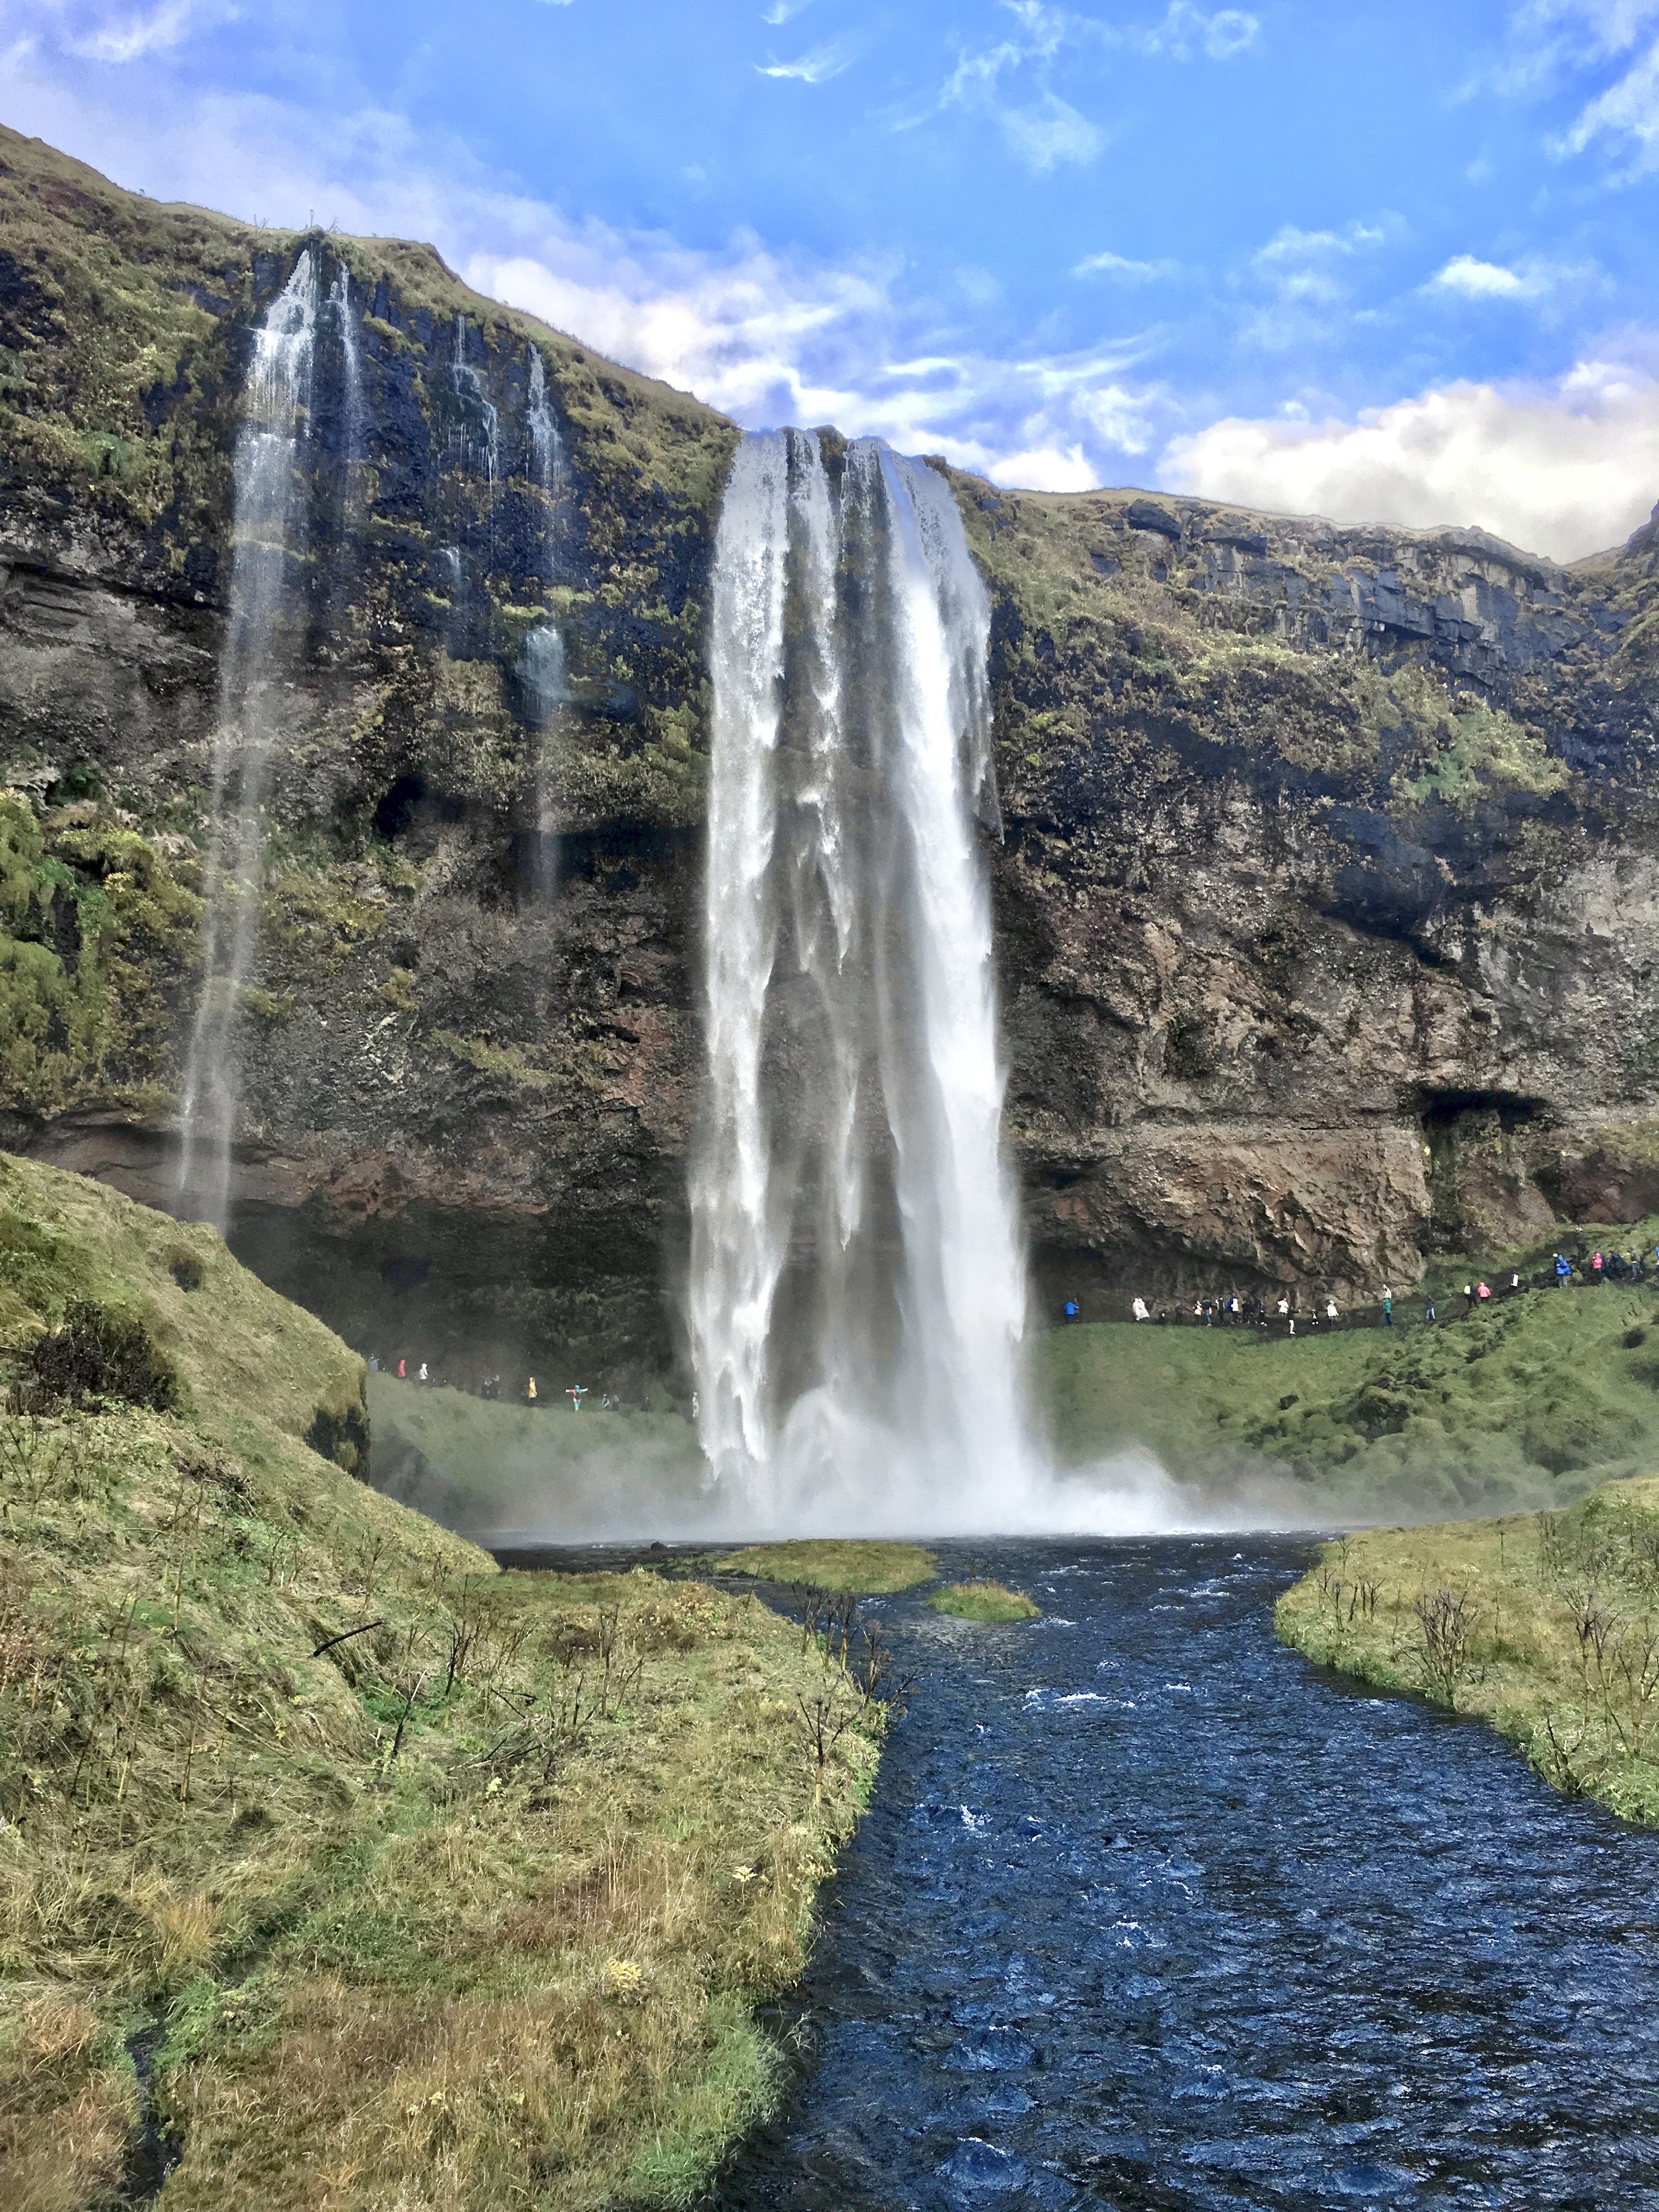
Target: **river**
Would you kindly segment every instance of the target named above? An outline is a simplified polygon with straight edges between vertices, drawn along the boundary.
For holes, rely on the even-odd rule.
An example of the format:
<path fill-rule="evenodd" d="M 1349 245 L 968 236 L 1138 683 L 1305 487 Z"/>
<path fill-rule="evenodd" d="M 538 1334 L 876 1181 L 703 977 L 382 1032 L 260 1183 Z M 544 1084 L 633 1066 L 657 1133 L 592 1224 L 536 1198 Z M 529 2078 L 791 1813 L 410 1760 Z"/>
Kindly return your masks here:
<path fill-rule="evenodd" d="M 1659 1838 L 1555 1795 L 1486 1726 L 1323 1679 L 1272 1637 L 1271 1603 L 1306 1561 L 1305 1545 L 1257 1539 L 975 1545 L 975 1556 L 1044 1606 L 1039 1624 L 994 1629 L 939 1618 L 916 1596 L 871 1601 L 919 1686 L 890 1736 L 873 1806 L 828 1898 L 816 1960 L 782 2019 L 802 2063 L 786 2106 L 732 2158 L 711 2202 L 721 2212 L 891 2212 L 1009 2204 L 1180 2212 L 1350 2206 L 1651 2208 L 1659 2197 Z M 968 1547 L 945 1547 L 945 1567 L 960 1572 Z"/>

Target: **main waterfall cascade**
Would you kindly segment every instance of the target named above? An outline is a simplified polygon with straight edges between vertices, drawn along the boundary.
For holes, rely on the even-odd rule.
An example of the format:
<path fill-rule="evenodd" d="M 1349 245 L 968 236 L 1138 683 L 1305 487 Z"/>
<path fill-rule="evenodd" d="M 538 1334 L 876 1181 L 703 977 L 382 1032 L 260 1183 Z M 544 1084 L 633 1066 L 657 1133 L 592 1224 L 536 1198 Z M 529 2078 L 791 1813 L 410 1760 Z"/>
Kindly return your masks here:
<path fill-rule="evenodd" d="M 864 441 L 827 460 L 815 436 L 795 431 L 749 437 L 738 449 L 719 524 L 713 599 L 714 732 L 706 912 L 708 1109 L 691 1179 L 690 1320 L 705 1452 L 728 1503 L 793 1528 L 1003 1528 L 1028 1521 L 1043 1479 L 1027 1438 L 1019 1386 L 1025 1284 L 1013 1193 L 999 1152 L 1003 1080 L 996 1046 L 989 905 L 975 818 L 994 811 L 986 659 L 990 611 L 948 486 L 929 469 Z"/>
<path fill-rule="evenodd" d="M 230 1151 L 239 1091 L 236 1052 L 237 1016 L 257 944 L 264 809 L 270 792 L 283 679 L 291 667 L 283 629 L 288 567 L 305 550 L 307 495 L 295 464 L 310 428 L 315 345 L 322 296 L 316 257 L 302 250 L 283 290 L 270 305 L 255 336 L 234 465 L 233 562 L 229 617 L 210 785 L 210 841 L 205 872 L 204 983 L 191 1036 L 181 1101 L 180 1200 L 191 1212 L 224 1229 L 228 1210 Z M 356 341 L 347 330 L 348 374 L 356 370 Z M 338 300 L 343 324 L 349 322 L 343 289 Z"/>

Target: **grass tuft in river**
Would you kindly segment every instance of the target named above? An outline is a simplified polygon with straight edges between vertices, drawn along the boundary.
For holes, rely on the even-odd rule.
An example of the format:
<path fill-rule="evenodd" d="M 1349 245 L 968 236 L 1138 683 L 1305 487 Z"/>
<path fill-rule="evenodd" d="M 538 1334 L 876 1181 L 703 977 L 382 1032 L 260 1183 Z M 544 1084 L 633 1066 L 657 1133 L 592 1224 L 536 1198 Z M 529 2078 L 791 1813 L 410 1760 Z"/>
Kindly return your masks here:
<path fill-rule="evenodd" d="M 953 1617 L 982 1623 L 1011 1624 L 1028 1621 L 1040 1617 L 1041 1608 L 1027 1595 L 994 1580 L 974 1577 L 968 1580 L 950 1584 L 930 1595 L 927 1601 L 932 1609 Z"/>

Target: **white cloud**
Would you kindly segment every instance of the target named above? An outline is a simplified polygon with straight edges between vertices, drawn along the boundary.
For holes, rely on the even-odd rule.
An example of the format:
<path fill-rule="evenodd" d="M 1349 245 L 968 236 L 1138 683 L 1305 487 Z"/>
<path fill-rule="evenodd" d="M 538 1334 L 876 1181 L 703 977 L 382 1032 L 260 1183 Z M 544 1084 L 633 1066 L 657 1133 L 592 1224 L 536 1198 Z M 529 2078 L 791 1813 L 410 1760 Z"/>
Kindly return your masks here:
<path fill-rule="evenodd" d="M 1477 299 L 1508 298 L 1514 299 L 1533 296 L 1537 288 L 1510 269 L 1465 254 L 1453 258 L 1430 280 L 1431 287 Z"/>
<path fill-rule="evenodd" d="M 1106 144 L 1106 135 L 1077 109 L 1052 93 L 1046 93 L 1039 101 L 1027 106 L 1005 108 L 999 118 L 1002 131 L 1015 155 L 1036 173 L 1043 173 L 1063 162 L 1085 164 L 1095 159 Z"/>
<path fill-rule="evenodd" d="M 1167 448 L 1161 473 L 1172 487 L 1241 504 L 1291 513 L 1318 513 L 1343 522 L 1379 521 L 1413 527 L 1475 523 L 1522 547 L 1569 561 L 1620 542 L 1645 518 L 1659 490 L 1659 380 L 1639 368 L 1586 361 L 1550 386 L 1457 383 L 1346 422 L 1223 421 Z"/>
<path fill-rule="evenodd" d="M 1168 278 L 1179 273 L 1180 264 L 1174 260 L 1137 261 L 1107 251 L 1085 257 L 1073 266 L 1072 274 L 1078 276 L 1104 276 L 1121 282 L 1137 284 Z"/>
<path fill-rule="evenodd" d="M 991 480 L 1004 488 L 1048 492 L 1071 492 L 1095 489 L 1099 478 L 1079 443 L 1064 453 L 1053 447 L 1034 448 L 1012 454 L 994 463 L 988 471 Z"/>
<path fill-rule="evenodd" d="M 795 79 L 811 84 L 823 82 L 842 73 L 860 58 L 866 49 L 864 42 L 848 36 L 823 44 L 794 60 L 757 65 L 761 75 L 777 79 Z"/>
<path fill-rule="evenodd" d="M 773 0 L 773 3 L 763 11 L 762 21 L 775 27 L 780 27 L 803 11 L 811 3 L 811 0 Z"/>

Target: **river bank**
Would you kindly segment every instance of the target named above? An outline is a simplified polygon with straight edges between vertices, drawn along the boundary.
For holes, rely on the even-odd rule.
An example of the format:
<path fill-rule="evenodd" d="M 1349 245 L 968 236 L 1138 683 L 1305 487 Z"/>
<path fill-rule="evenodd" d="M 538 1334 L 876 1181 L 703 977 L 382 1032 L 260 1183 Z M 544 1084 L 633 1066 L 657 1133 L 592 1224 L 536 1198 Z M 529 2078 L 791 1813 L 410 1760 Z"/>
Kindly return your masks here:
<path fill-rule="evenodd" d="M 1277 1633 L 1316 1663 L 1389 1688 L 1412 1690 L 1456 1711 L 1483 1717 L 1520 1748 L 1538 1772 L 1570 1796 L 1593 1796 L 1626 1819 L 1659 1826 L 1659 1477 L 1605 1485 L 1567 1510 L 1409 1529 L 1370 1530 L 1323 1547 L 1318 1564 L 1278 1601 Z"/>
<path fill-rule="evenodd" d="M 882 1722 L 756 1598 L 644 1573 L 519 1574 L 374 1491 L 348 1469 L 371 1462 L 360 1364 L 321 1324 L 258 1285 L 205 1229 L 183 1227 L 81 1178 L 0 1159 L 0 1334 L 11 1370 L 75 1297 L 138 1329 L 155 1389 L 144 1404 L 114 1391 L 0 1417 L 0 2197 L 30 2212 L 72 2212 L 165 2178 L 165 2204 L 223 2212 L 280 2205 L 579 2208 L 688 2202 L 726 2142 L 767 2104 L 778 2063 L 752 2012 L 801 1971 L 817 1889 L 869 1796 Z M 830 1713 L 809 1741 L 799 1700 Z"/>

